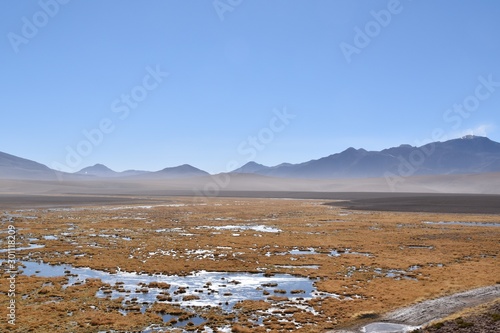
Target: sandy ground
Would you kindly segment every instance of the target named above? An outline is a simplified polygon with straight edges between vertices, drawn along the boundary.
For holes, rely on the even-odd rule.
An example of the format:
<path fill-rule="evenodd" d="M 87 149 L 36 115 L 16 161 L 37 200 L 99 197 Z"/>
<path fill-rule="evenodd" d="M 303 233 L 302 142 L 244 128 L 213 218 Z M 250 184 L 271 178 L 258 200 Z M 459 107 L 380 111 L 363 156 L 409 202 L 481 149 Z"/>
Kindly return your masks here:
<path fill-rule="evenodd" d="M 468 291 L 421 302 L 417 304 L 401 308 L 384 315 L 376 320 L 378 322 L 383 322 L 403 324 L 413 326 L 426 326 L 433 322 L 447 317 L 453 314 L 458 313 L 466 309 L 475 307 L 479 305 L 487 303 L 500 298 L 500 285 L 491 286 L 473 289 Z M 367 322 L 348 329 L 329 331 L 333 333 L 352 333 L 361 332 L 361 328 L 370 322 Z"/>
<path fill-rule="evenodd" d="M 425 325 L 435 320 L 443 318 L 467 308 L 474 307 L 480 304 L 489 302 L 500 297 L 500 284 L 488 287 L 480 288 L 456 294 L 422 302 L 418 304 L 397 310 L 384 316 L 384 320 L 398 323 L 402 323 L 415 326 Z"/>

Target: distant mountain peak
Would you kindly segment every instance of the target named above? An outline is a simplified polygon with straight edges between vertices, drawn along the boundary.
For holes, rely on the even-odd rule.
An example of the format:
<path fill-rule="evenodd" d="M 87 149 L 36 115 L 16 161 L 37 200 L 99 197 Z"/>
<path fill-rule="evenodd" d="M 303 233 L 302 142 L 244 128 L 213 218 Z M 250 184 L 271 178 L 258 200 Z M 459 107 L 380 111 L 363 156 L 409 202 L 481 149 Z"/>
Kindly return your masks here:
<path fill-rule="evenodd" d="M 111 174 L 115 174 L 116 172 L 104 165 L 99 163 L 85 168 L 84 168 L 77 172 L 75 173 L 79 174 L 96 175 Z"/>
<path fill-rule="evenodd" d="M 250 161 L 248 162 L 243 166 L 256 166 L 254 165 L 261 166 L 265 166 L 254 161 Z"/>
<path fill-rule="evenodd" d="M 461 139 L 467 140 L 478 139 L 486 139 L 490 140 L 487 137 L 479 136 L 471 134 L 467 134 L 469 135 L 462 136 Z"/>
<path fill-rule="evenodd" d="M 350 147 L 340 153 L 340 155 L 356 156 L 360 154 L 360 153 L 364 153 L 367 151 L 363 149 L 357 149 L 353 147 Z M 330 156 L 333 156 L 338 155 L 336 154 L 332 155 Z"/>
<path fill-rule="evenodd" d="M 262 164 L 258 163 L 254 161 L 250 161 L 243 165 L 241 168 L 267 168 L 269 167 Z"/>
<path fill-rule="evenodd" d="M 90 168 L 105 170 L 112 171 L 114 171 L 108 167 L 107 166 L 103 164 L 98 163 L 94 165 Z"/>
<path fill-rule="evenodd" d="M 152 177 L 156 178 L 160 177 L 171 178 L 181 178 L 196 177 L 205 176 L 209 175 L 209 173 L 193 166 L 188 164 L 182 164 L 182 165 L 171 167 L 167 167 L 161 170 L 145 175 L 145 176 L 150 178 Z"/>
<path fill-rule="evenodd" d="M 234 173 L 256 173 L 264 170 L 269 169 L 269 167 L 255 162 L 256 161 L 250 161 L 245 164 L 239 168 L 236 169 L 231 172 Z"/>
<path fill-rule="evenodd" d="M 159 172 L 176 170 L 185 171 L 189 171 L 200 170 L 188 164 L 182 164 L 182 165 L 171 167 L 167 167 L 159 171 Z"/>

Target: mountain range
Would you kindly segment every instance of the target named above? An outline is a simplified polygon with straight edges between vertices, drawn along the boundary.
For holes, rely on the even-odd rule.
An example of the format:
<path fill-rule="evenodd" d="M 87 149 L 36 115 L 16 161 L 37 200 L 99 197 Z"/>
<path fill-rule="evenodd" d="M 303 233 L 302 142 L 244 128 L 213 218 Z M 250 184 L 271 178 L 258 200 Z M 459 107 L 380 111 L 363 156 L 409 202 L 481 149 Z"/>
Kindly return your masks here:
<path fill-rule="evenodd" d="M 383 177 L 389 175 L 427 175 L 468 174 L 496 172 L 500 171 L 500 144 L 485 137 L 468 135 L 464 137 L 443 142 L 434 142 L 418 147 L 405 144 L 399 146 L 378 151 L 369 151 L 362 149 L 349 148 L 340 153 L 330 155 L 319 159 L 297 164 L 284 163 L 276 166 L 269 167 L 251 161 L 240 168 L 233 171 L 235 173 L 248 173 L 287 178 L 360 178 Z"/>
<path fill-rule="evenodd" d="M 417 147 L 405 144 L 379 151 L 369 151 L 362 149 L 349 148 L 341 152 L 318 159 L 296 164 L 284 163 L 274 166 L 266 166 L 252 161 L 231 172 L 235 174 L 251 174 L 284 178 L 332 179 L 339 178 L 371 178 L 393 176 L 429 175 L 471 174 L 500 172 L 500 144 L 485 137 L 473 136 L 469 135 L 461 138 L 440 142 L 435 142 Z M 209 176 L 209 173 L 187 164 L 174 167 L 169 167 L 155 172 L 135 170 L 116 172 L 101 164 L 87 167 L 75 173 L 66 173 L 57 171 L 39 163 L 9 154 L 0 152 L 0 178 L 5 179 L 78 179 L 121 178 L 148 179 L 162 179 L 187 178 Z"/>

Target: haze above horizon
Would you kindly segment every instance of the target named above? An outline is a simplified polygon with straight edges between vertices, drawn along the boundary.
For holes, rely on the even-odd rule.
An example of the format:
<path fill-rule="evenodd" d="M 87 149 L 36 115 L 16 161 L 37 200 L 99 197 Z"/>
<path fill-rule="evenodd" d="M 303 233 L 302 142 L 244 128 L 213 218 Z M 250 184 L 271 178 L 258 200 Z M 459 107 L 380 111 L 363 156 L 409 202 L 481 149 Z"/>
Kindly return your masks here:
<path fill-rule="evenodd" d="M 500 62 L 500 41 L 497 36 L 500 26 L 500 3 L 493 1 L 360 1 L 352 0 L 311 2 L 222 0 L 203 2 L 167 1 L 86 1 L 41 0 L 0 3 L 1 60 L 2 123 L 0 151 L 24 157 L 70 173 L 99 162 L 119 172 L 128 169 L 155 170 L 187 163 L 212 173 L 225 172 L 252 161 L 266 165 L 276 165 L 283 162 L 297 163 L 330 155 L 351 147 L 378 150 L 404 144 L 418 145 L 474 134 L 500 141 Z"/>

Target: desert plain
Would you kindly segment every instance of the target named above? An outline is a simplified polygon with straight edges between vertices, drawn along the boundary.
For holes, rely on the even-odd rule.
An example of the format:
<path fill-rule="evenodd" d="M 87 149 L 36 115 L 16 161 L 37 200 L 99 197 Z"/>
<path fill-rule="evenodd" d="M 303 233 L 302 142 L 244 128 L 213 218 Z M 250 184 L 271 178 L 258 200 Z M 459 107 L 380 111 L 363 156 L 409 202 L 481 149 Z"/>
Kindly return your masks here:
<path fill-rule="evenodd" d="M 399 201 L 387 195 L 364 194 L 347 201 L 348 195 L 321 196 L 317 194 L 273 197 L 255 194 L 251 195 L 208 197 L 178 196 L 33 196 L 3 197 L 1 221 L 2 271 L 0 293 L 0 332 L 319 332 L 353 330 L 380 319 L 393 311 L 426 301 L 484 287 L 495 288 L 500 282 L 500 222 L 497 196 L 447 196 L 440 202 L 439 195 L 399 195 Z M 16 227 L 15 325 L 9 324 L 9 279 L 7 238 L 9 224 Z M 496 290 L 472 306 L 493 301 L 499 296 Z M 382 205 L 394 199 L 393 211 L 389 211 Z M 467 211 L 467 202 L 474 202 L 473 209 Z"/>

